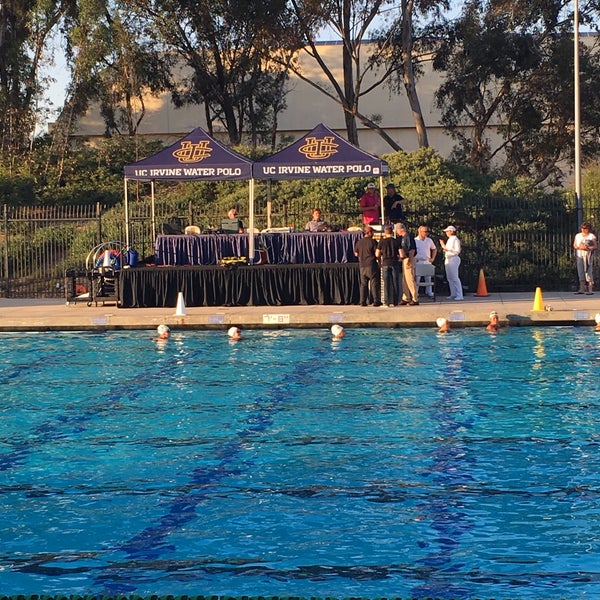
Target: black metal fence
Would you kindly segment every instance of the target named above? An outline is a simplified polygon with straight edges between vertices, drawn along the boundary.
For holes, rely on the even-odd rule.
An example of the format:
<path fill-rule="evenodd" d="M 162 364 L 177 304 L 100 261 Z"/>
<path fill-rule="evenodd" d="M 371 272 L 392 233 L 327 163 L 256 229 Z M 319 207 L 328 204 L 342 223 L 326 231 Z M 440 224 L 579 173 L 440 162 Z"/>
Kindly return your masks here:
<path fill-rule="evenodd" d="M 410 202 L 406 221 L 414 232 L 420 223 L 427 223 L 436 242 L 447 224 L 457 226 L 463 247 L 461 277 L 467 292 L 475 291 L 480 269 L 484 269 L 488 291 L 527 291 L 539 286 L 548 290 L 567 290 L 576 288 L 576 279 L 572 243 L 578 228 L 578 218 L 575 206 L 562 200 L 525 201 L 521 199 L 495 199 L 475 197 L 453 203 L 435 202 Z M 87 256 L 98 243 L 113 240 L 126 241 L 124 207 L 103 208 L 99 205 L 52 207 L 4 207 L 0 240 L 2 255 L 0 266 L 1 297 L 65 297 L 64 274 L 67 269 L 84 269 Z M 200 207 L 188 201 L 179 205 L 157 202 L 155 206 L 155 222 L 153 227 L 149 202 L 136 201 L 129 205 L 129 243 L 146 262 L 152 262 L 154 251 L 154 233 L 181 233 L 187 225 L 195 224 L 204 229 L 221 222 L 222 209 Z M 256 228 L 296 226 L 301 231 L 310 216 L 310 206 L 304 200 L 292 200 L 276 203 L 257 201 Z M 334 211 L 323 205 L 325 220 L 342 226 L 360 225 L 360 216 L 355 198 L 344 202 L 337 202 Z M 587 206 L 582 216 L 593 223 L 598 208 Z M 241 218 L 247 223 L 247 207 L 239 206 Z M 600 265 L 596 264 L 596 281 L 600 281 Z M 439 272 L 443 273 L 441 252 L 439 253 Z"/>

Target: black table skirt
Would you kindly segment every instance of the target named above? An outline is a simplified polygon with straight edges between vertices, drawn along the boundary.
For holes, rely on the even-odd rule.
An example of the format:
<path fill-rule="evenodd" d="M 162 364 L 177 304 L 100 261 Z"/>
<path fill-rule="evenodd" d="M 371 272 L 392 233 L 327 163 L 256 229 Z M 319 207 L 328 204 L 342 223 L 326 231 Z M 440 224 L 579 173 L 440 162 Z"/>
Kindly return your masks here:
<path fill-rule="evenodd" d="M 357 262 L 340 264 L 238 266 L 234 267 L 212 266 L 180 267 L 140 267 L 121 270 L 119 280 L 119 306 L 124 307 L 176 307 L 178 294 L 182 292 L 186 306 L 271 306 L 294 305 L 342 305 L 359 303 L 359 270 Z"/>

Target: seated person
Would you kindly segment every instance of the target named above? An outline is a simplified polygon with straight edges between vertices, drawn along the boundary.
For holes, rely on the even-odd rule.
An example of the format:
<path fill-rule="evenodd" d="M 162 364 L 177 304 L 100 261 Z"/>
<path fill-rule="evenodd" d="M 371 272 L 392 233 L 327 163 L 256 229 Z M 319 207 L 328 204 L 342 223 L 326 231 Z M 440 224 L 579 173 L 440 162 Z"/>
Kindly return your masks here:
<path fill-rule="evenodd" d="M 314 232 L 326 231 L 330 231 L 330 225 L 322 219 L 322 214 L 320 208 L 314 208 L 312 211 L 312 220 L 307 222 L 305 229 L 305 231 Z"/>
<path fill-rule="evenodd" d="M 244 233 L 244 225 L 242 221 L 238 218 L 238 214 L 237 209 L 231 207 L 228 212 L 227 219 L 222 220 L 221 228 L 224 232 L 229 233 Z"/>

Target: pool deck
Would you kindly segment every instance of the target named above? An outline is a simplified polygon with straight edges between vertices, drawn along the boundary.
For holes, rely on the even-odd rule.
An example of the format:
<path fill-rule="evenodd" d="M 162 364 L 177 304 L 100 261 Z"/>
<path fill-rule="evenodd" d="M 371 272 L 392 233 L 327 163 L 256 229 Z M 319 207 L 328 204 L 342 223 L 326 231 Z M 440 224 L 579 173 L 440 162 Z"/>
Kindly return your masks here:
<path fill-rule="evenodd" d="M 424 297 L 418 306 L 378 307 L 364 307 L 352 305 L 269 306 L 243 307 L 185 307 L 176 314 L 176 308 L 119 308 L 113 303 L 88 307 L 85 301 L 67 304 L 63 299 L 0 299 L 0 331 L 37 331 L 134 330 L 155 329 L 160 323 L 166 323 L 173 329 L 223 329 L 236 325 L 246 329 L 287 328 L 328 328 L 336 322 L 348 327 L 376 327 L 389 328 L 412 327 L 436 327 L 436 319 L 443 316 L 450 321 L 451 327 L 482 327 L 487 323 L 490 310 L 498 311 L 501 326 L 595 326 L 595 315 L 600 312 L 600 292 L 590 295 L 577 295 L 572 292 L 542 292 L 536 303 L 535 293 L 490 293 L 487 297 L 466 296 L 462 302 L 439 297 L 434 301 Z M 533 311 L 534 305 L 544 309 Z"/>

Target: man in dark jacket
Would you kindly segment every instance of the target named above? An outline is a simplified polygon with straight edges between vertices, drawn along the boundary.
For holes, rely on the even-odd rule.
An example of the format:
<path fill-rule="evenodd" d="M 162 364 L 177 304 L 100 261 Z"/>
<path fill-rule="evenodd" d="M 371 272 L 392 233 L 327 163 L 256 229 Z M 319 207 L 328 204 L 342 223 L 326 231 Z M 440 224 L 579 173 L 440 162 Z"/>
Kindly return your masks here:
<path fill-rule="evenodd" d="M 397 224 L 404 221 L 405 217 L 404 207 L 405 201 L 404 197 L 397 193 L 394 183 L 389 183 L 386 188 L 387 189 L 387 193 L 383 200 L 385 213 L 385 223 Z"/>
<path fill-rule="evenodd" d="M 378 248 L 380 252 L 382 273 L 384 288 L 384 301 L 387 306 L 391 308 L 398 303 L 399 295 L 400 252 L 400 240 L 393 237 L 393 229 L 391 225 L 384 226 L 384 237 L 378 242 Z"/>
<path fill-rule="evenodd" d="M 360 302 L 361 306 L 367 306 L 369 299 L 369 290 L 371 293 L 373 306 L 377 307 L 381 306 L 381 292 L 379 259 L 380 255 L 377 242 L 373 237 L 374 231 L 372 227 L 366 226 L 364 229 L 364 237 L 359 240 L 355 245 L 354 252 L 359 261 L 360 283 Z"/>

